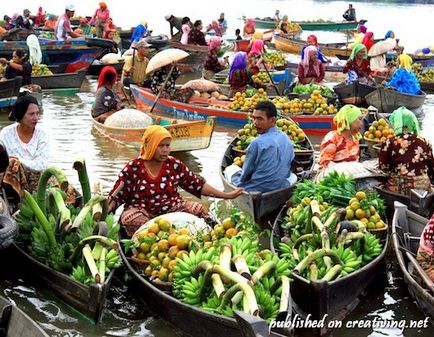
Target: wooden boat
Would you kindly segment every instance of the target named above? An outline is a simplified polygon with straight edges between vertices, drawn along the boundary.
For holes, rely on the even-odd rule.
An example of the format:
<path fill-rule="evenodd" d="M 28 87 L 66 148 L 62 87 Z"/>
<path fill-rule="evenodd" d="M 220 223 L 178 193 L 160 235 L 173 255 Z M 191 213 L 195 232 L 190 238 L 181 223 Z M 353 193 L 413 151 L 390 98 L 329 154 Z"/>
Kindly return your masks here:
<path fill-rule="evenodd" d="M 208 100 L 196 101 L 189 103 L 185 103 L 164 99 L 159 99 L 155 107 L 156 111 L 167 114 L 173 118 L 192 119 L 199 117 L 205 118 L 211 116 L 216 116 L 218 123 L 229 123 L 231 127 L 237 127 L 242 126 L 246 123 L 247 113 L 240 111 L 232 111 L 227 109 L 208 106 L 211 104 L 217 104 L 220 106 L 227 106 L 231 101 Z M 329 131 L 333 129 L 333 115 L 291 115 L 290 118 L 299 124 L 305 133 L 309 135 L 324 135 Z M 130 88 L 136 103 L 140 107 L 147 107 L 152 106 L 156 96 L 146 89 L 131 84 Z"/>
<path fill-rule="evenodd" d="M 208 46 L 185 45 L 178 42 L 169 41 L 169 46 L 172 48 L 177 48 L 186 51 L 189 55 L 188 57 L 179 62 L 177 66 L 182 73 L 187 72 L 198 72 L 202 70 L 204 65 L 205 59 L 208 52 Z"/>
<path fill-rule="evenodd" d="M 327 333 L 328 322 L 335 320 L 341 321 L 356 307 L 370 282 L 374 279 L 375 275 L 383 271 L 385 267 L 383 262 L 387 249 L 389 240 L 389 236 L 387 233 L 386 240 L 382 241 L 383 247 L 382 253 L 369 263 L 360 269 L 344 277 L 330 282 L 322 281 L 311 281 L 307 280 L 296 273 L 292 273 L 291 295 L 293 302 L 293 307 L 298 314 L 304 319 L 310 314 L 309 320 L 320 320 L 325 318 L 325 326 L 317 331 L 318 335 L 323 335 Z M 286 205 L 279 213 L 273 226 L 272 236 L 270 240 L 271 250 L 273 253 L 277 252 L 276 242 L 280 242 L 280 240 L 283 235 L 282 223 L 287 211 Z"/>
<path fill-rule="evenodd" d="M 104 39 L 87 38 L 86 40 L 79 40 L 59 41 L 43 39 L 39 39 L 41 49 L 46 55 L 48 59 L 47 64 L 50 65 L 66 65 L 64 73 L 73 73 L 83 69 L 87 69 L 94 60 L 104 49 L 111 48 L 113 45 L 113 41 Z M 25 41 L 0 41 L 0 57 L 4 57 L 10 59 L 14 50 L 19 49 L 26 49 L 27 45 Z"/>
<path fill-rule="evenodd" d="M 95 63 L 95 62 L 91 64 L 91 65 L 88 69 L 87 73 L 88 75 L 99 76 L 100 73 L 105 66 L 110 66 L 114 67 L 118 74 L 119 75 L 121 74 L 123 66 L 124 66 L 124 61 L 123 61 L 112 64 L 104 64 L 98 63 L 100 64 Z"/>
<path fill-rule="evenodd" d="M 350 83 L 343 82 L 333 87 L 333 89 L 343 103 L 347 104 L 360 105 L 365 105 L 366 101 L 365 96 L 370 93 L 376 89 L 375 87 L 363 84 L 358 81 L 354 81 Z"/>
<path fill-rule="evenodd" d="M 22 76 L 18 76 L 13 79 L 8 80 L 0 82 L 0 108 L 8 108 L 12 106 L 16 101 L 18 96 L 22 81 Z"/>
<path fill-rule="evenodd" d="M 23 311 L 15 304 L 11 302 L 7 299 L 1 296 L 0 297 L 0 330 L 1 336 L 10 337 L 20 337 L 24 336 L 41 337 L 48 337 L 49 335 L 33 320 Z"/>
<path fill-rule="evenodd" d="M 58 89 L 74 89 L 79 90 L 85 78 L 87 71 L 86 69 L 73 73 L 66 73 L 60 74 L 46 75 L 32 76 L 32 84 L 37 84 L 43 89 L 49 90 Z"/>
<path fill-rule="evenodd" d="M 423 92 L 419 95 L 412 95 L 403 93 L 381 86 L 374 91 L 367 95 L 366 96 L 366 100 L 368 104 L 373 106 L 377 108 L 380 113 L 391 113 L 399 107 L 404 106 L 410 110 L 414 110 L 420 108 L 424 103 L 427 95 Z"/>
<path fill-rule="evenodd" d="M 306 42 L 295 38 L 285 37 L 278 35 L 274 35 L 276 49 L 291 53 L 298 54 L 300 55 L 303 48 L 306 44 Z M 349 56 L 351 53 L 351 49 L 348 48 L 346 43 L 331 43 L 327 44 L 318 44 L 319 49 L 320 48 L 323 55 L 331 57 L 339 55 Z"/>
<path fill-rule="evenodd" d="M 19 246 L 15 242 L 12 247 L 16 256 L 14 261 L 19 261 L 20 265 L 26 269 L 32 269 L 33 275 L 37 275 L 45 284 L 49 288 L 58 296 L 68 304 L 87 316 L 97 323 L 101 317 L 107 292 L 115 271 L 111 271 L 103 285 L 93 283 L 86 285 L 78 282 L 69 276 L 53 269 L 35 259 L 26 252 L 24 247 Z"/>
<path fill-rule="evenodd" d="M 419 247 L 419 242 L 421 234 L 428 220 L 425 218 L 408 210 L 406 206 L 398 202 L 395 205 L 395 211 L 392 224 L 392 237 L 393 249 L 397 259 L 410 293 L 415 300 L 419 308 L 428 316 L 433 320 L 434 318 L 434 302 L 433 289 L 430 290 L 423 281 L 423 276 L 429 278 L 424 272 L 416 260 L 415 256 Z"/>
<path fill-rule="evenodd" d="M 248 213 L 254 218 L 256 222 L 260 222 L 268 216 L 280 209 L 285 204 L 292 194 L 293 186 L 263 193 L 259 192 L 246 192 L 241 195 L 232 201 L 238 208 Z M 297 174 L 301 174 L 304 172 L 312 172 L 314 164 L 314 150 L 310 141 L 307 137 L 300 145 L 302 149 L 295 149 L 295 157 L 293 163 L 292 171 Z M 232 141 L 227 148 L 223 156 L 220 167 L 219 173 L 222 180 L 225 191 L 231 191 L 237 188 L 224 176 L 224 169 L 233 163 L 233 158 L 240 154 L 233 150 L 238 140 L 237 136 Z"/>
<path fill-rule="evenodd" d="M 207 148 L 210 144 L 215 124 L 215 117 L 209 117 L 204 120 L 198 120 L 194 121 L 175 119 L 170 118 L 153 114 L 150 114 L 154 121 L 165 127 L 172 135 L 171 152 L 189 151 L 203 149 Z M 142 144 L 142 138 L 145 128 L 136 128 L 132 129 L 113 127 L 107 126 L 91 117 L 94 128 L 103 135 L 112 140 L 127 146 L 135 148 L 139 150 Z"/>
<path fill-rule="evenodd" d="M 434 94 L 434 82 L 420 82 L 421 90 L 428 94 Z"/>
<path fill-rule="evenodd" d="M 133 266 L 125 255 L 122 249 L 120 249 L 120 254 L 124 263 L 132 277 L 134 284 L 134 290 L 139 298 L 144 298 L 151 311 L 169 323 L 181 335 L 187 337 L 218 337 L 222 336 L 229 337 L 253 337 L 257 336 L 270 337 L 282 337 L 289 334 L 284 335 L 279 333 L 269 332 L 268 324 L 264 320 L 250 316 L 247 318 L 250 322 L 246 325 L 246 320 L 238 321 L 233 318 L 216 314 L 185 303 L 171 296 L 168 292 L 160 290 L 141 274 L 140 271 Z M 257 334 L 258 330 L 261 333 Z"/>
<path fill-rule="evenodd" d="M 302 30 L 316 30 L 329 31 L 350 30 L 356 29 L 359 22 L 355 21 L 334 22 L 330 21 L 311 21 L 313 22 L 305 21 L 293 21 L 293 23 L 300 25 Z M 275 29 L 279 21 L 268 19 L 261 19 L 257 18 L 254 19 L 255 23 L 255 27 L 259 28 L 270 29 Z"/>

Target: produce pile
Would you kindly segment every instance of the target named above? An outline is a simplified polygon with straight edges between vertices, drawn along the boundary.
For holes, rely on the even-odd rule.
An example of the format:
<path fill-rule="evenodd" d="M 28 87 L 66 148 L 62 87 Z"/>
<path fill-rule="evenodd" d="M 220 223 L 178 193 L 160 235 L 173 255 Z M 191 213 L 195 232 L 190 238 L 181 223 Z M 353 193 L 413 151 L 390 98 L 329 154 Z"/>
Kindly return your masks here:
<path fill-rule="evenodd" d="M 229 109 L 235 111 L 239 111 L 252 112 L 257 103 L 264 101 L 269 101 L 268 95 L 262 87 L 257 90 L 253 89 L 244 91 L 244 93 L 238 92 L 234 95 L 233 100 L 227 107 Z"/>
<path fill-rule="evenodd" d="M 32 66 L 32 76 L 47 75 L 53 75 L 53 74 L 46 64 L 36 64 Z"/>
<path fill-rule="evenodd" d="M 338 110 L 333 104 L 327 104 L 327 99 L 322 96 L 319 90 L 314 90 L 311 95 L 309 99 L 303 99 L 301 100 L 298 98 L 291 100 L 287 97 L 275 97 L 272 101 L 281 112 L 287 114 L 304 114 L 302 113 L 320 115 L 336 114 Z"/>
<path fill-rule="evenodd" d="M 420 82 L 434 82 L 434 67 L 429 67 L 424 70 L 423 66 L 419 63 L 415 63 L 412 65 L 412 69 L 415 74 L 417 78 Z"/>
<path fill-rule="evenodd" d="M 68 188 L 68 182 L 63 171 L 55 167 L 49 167 L 42 173 L 36 195 L 32 195 L 26 191 L 23 199 L 19 206 L 19 211 L 16 215 L 16 220 L 19 225 L 19 244 L 29 252 L 31 256 L 57 271 L 67 274 L 79 282 L 86 284 L 93 283 L 104 283 L 108 272 L 120 266 L 117 239 L 120 226 L 114 220 L 113 215 L 107 215 L 108 204 L 106 199 L 100 195 L 91 196 L 89 184 L 84 159 L 75 160 L 74 167 L 77 171 L 82 188 L 84 206 L 75 208 L 68 202 L 75 197 L 72 187 L 65 193 Z M 53 175 L 60 187 L 48 185 L 49 180 Z"/>
<path fill-rule="evenodd" d="M 286 61 L 283 55 L 280 51 L 269 51 L 263 53 L 262 56 L 266 63 L 271 65 L 274 67 L 280 67 L 285 66 L 286 62 Z"/>
<path fill-rule="evenodd" d="M 316 184 L 309 180 L 305 180 L 297 186 L 291 200 L 296 207 L 289 208 L 282 223 L 282 227 L 285 234 L 278 245 L 281 257 L 288 259 L 294 271 L 309 280 L 320 280 L 330 281 L 344 277 L 366 265 L 382 252 L 382 246 L 378 238 L 368 231 L 373 222 L 384 225 L 381 216 L 385 216 L 383 202 L 375 192 L 356 191 L 355 184 L 352 178 L 333 172 Z M 346 205 L 347 209 L 339 208 Z"/>
<path fill-rule="evenodd" d="M 374 121 L 367 131 L 365 131 L 364 136 L 365 140 L 367 140 L 379 142 L 383 142 L 392 137 L 395 135 L 394 131 L 389 125 L 387 121 L 383 118 L 382 118 L 377 121 Z"/>
<path fill-rule="evenodd" d="M 331 89 L 326 86 L 321 86 L 317 84 L 312 83 L 304 85 L 300 83 L 298 83 L 294 86 L 293 91 L 293 93 L 300 94 L 310 94 L 319 91 L 320 94 L 325 97 L 329 98 L 333 98 L 334 94 L 334 93 Z"/>
<path fill-rule="evenodd" d="M 270 77 L 266 71 L 262 70 L 256 74 L 252 75 L 252 81 L 256 84 L 262 85 L 266 85 L 271 83 L 271 81 Z"/>
<path fill-rule="evenodd" d="M 7 65 L 5 64 L 0 63 L 0 76 L 1 76 L 5 73 Z"/>
<path fill-rule="evenodd" d="M 289 262 L 274 255 L 268 250 L 260 251 L 256 225 L 244 214 L 236 209 L 232 209 L 228 217 L 224 219 L 222 223 L 216 226 L 210 234 L 214 241 L 209 241 L 210 236 L 205 231 L 192 234 L 180 234 L 190 237 L 182 242 L 185 248 L 183 253 L 178 252 L 175 259 L 168 257 L 169 252 L 172 247 L 167 240 L 164 245 L 158 243 L 165 239 L 159 238 L 150 248 L 146 241 L 128 241 L 126 244 L 140 250 L 142 245 L 146 245 L 145 249 L 150 249 L 147 265 L 140 262 L 136 266 L 158 286 L 159 282 L 154 281 L 158 278 L 168 276 L 164 286 L 170 285 L 173 296 L 186 303 L 214 313 L 233 317 L 234 310 L 240 310 L 270 321 L 276 318 L 279 312 L 287 311 L 289 303 Z M 151 271 L 151 264 L 158 266 L 165 264 L 170 271 L 166 271 L 160 267 L 159 272 Z M 163 231 L 162 236 L 166 234 L 174 235 L 176 231 L 167 224 L 168 232 Z M 165 255 L 162 263 L 158 262 L 160 253 Z M 158 220 L 158 226 L 165 219 L 162 215 Z M 149 234 L 149 228 L 146 234 L 140 235 L 147 238 Z M 133 261 L 137 261 L 138 255 L 134 256 Z"/>

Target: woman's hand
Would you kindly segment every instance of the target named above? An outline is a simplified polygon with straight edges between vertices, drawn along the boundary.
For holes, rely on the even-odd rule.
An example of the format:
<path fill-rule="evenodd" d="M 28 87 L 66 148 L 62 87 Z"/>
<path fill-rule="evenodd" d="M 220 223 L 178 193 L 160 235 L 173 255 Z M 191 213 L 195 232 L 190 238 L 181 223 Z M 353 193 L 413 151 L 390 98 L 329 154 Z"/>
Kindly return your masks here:
<path fill-rule="evenodd" d="M 5 58 L 0 58 L 0 63 L 6 63 L 9 61 Z"/>
<path fill-rule="evenodd" d="M 225 193 L 226 195 L 225 199 L 233 199 L 237 197 L 243 193 L 244 191 L 244 189 L 242 188 L 236 188 L 236 189 L 230 192 L 227 192 Z"/>

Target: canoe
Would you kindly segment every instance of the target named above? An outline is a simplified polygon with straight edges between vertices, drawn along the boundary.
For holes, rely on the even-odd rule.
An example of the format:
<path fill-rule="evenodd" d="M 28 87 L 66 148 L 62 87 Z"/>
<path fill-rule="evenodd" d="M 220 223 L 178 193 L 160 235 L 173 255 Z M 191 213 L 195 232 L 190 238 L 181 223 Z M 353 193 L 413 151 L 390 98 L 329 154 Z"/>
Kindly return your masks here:
<path fill-rule="evenodd" d="M 32 84 L 37 84 L 43 89 L 47 90 L 60 89 L 74 89 L 79 90 L 86 76 L 87 71 L 86 69 L 73 73 L 69 73 L 46 75 L 32 76 Z"/>
<path fill-rule="evenodd" d="M 4 297 L 0 296 L 0 336 L 15 337 L 29 336 L 36 337 L 48 337 L 49 335 L 33 320 L 23 311 L 14 303 L 10 301 Z"/>
<path fill-rule="evenodd" d="M 285 37 L 278 35 L 274 35 L 276 49 L 279 50 L 300 55 L 303 48 L 307 43 L 303 40 L 297 39 L 295 38 Z M 321 44 L 320 42 L 319 46 L 323 55 L 331 57 L 339 55 L 348 56 L 350 55 L 352 50 L 348 48 L 346 43 L 337 43 Z"/>
<path fill-rule="evenodd" d="M 245 192 L 241 195 L 232 201 L 237 207 L 251 215 L 258 224 L 266 218 L 281 208 L 288 200 L 292 194 L 293 186 L 281 189 L 264 193 L 258 192 Z M 300 144 L 303 150 L 295 150 L 295 156 L 292 167 L 292 171 L 297 174 L 301 174 L 304 172 L 312 172 L 315 163 L 313 146 L 307 137 L 305 141 Z M 219 172 L 225 191 L 233 191 L 236 187 L 223 175 L 224 169 L 233 163 L 233 158 L 238 155 L 233 150 L 238 140 L 237 136 L 231 142 L 226 149 L 220 165 Z"/>
<path fill-rule="evenodd" d="M 393 249 L 397 259 L 410 293 L 415 300 L 419 308 L 428 316 L 433 320 L 434 318 L 434 297 L 432 293 L 428 291 L 426 285 L 421 281 L 421 277 L 418 271 L 420 266 L 415 260 L 415 256 L 419 247 L 419 242 L 421 234 L 428 220 L 425 218 L 408 210 L 404 205 L 397 202 L 395 205 L 395 211 L 392 224 L 392 237 Z"/>
<path fill-rule="evenodd" d="M 343 103 L 347 104 L 360 105 L 366 105 L 366 95 L 372 92 L 376 89 L 375 87 L 363 84 L 358 81 L 354 81 L 350 83 L 343 82 L 333 87 L 333 89 Z"/>
<path fill-rule="evenodd" d="M 16 101 L 18 96 L 22 81 L 22 76 L 18 76 L 13 79 L 8 80 L 0 82 L 0 108 L 7 108 L 12 106 Z"/>
<path fill-rule="evenodd" d="M 310 314 L 309 320 L 322 320 L 325 316 L 325 322 L 324 327 L 315 332 L 321 336 L 327 333 L 328 322 L 335 320 L 342 321 L 357 305 L 364 294 L 367 287 L 377 274 L 385 271 L 384 261 L 389 241 L 389 234 L 382 243 L 383 247 L 382 253 L 369 263 L 360 269 L 344 277 L 330 282 L 322 281 L 311 281 L 307 280 L 296 273 L 292 273 L 291 295 L 295 311 L 304 319 Z M 278 249 L 275 242 L 280 242 L 283 232 L 281 225 L 286 214 L 287 207 L 283 207 L 276 219 L 273 228 L 272 236 L 270 240 L 271 250 L 274 254 Z"/>
<path fill-rule="evenodd" d="M 428 94 L 434 94 L 434 82 L 420 82 L 421 90 Z"/>
<path fill-rule="evenodd" d="M 87 69 L 94 60 L 103 50 L 113 46 L 113 41 L 104 39 L 88 38 L 84 40 L 79 40 L 59 41 L 44 39 L 39 39 L 39 41 L 42 52 L 46 54 L 48 60 L 46 65 L 66 65 L 64 73 L 73 73 L 83 69 Z M 28 49 L 27 45 L 25 41 L 0 41 L 0 57 L 4 57 L 10 59 L 14 50 L 19 49 Z"/>
<path fill-rule="evenodd" d="M 174 119 L 153 114 L 150 114 L 155 122 L 159 122 L 162 125 L 170 132 L 172 137 L 171 148 L 171 152 L 189 151 L 203 149 L 207 148 L 210 144 L 215 124 L 215 117 L 209 117 L 204 120 L 191 121 L 187 120 Z M 138 128 L 132 129 L 113 127 L 107 126 L 91 117 L 93 126 L 100 134 L 112 140 L 127 146 L 140 150 L 142 143 L 142 138 L 145 128 Z"/>
<path fill-rule="evenodd" d="M 169 41 L 169 46 L 172 48 L 177 48 L 186 51 L 189 55 L 188 57 L 178 62 L 177 66 L 182 73 L 187 72 L 197 72 L 202 71 L 207 53 L 208 53 L 208 46 L 186 45 L 182 44 L 179 42 Z"/>
<path fill-rule="evenodd" d="M 100 64 L 92 63 L 91 65 L 88 69 L 87 73 L 88 75 L 99 76 L 100 73 L 105 66 L 110 66 L 114 67 L 118 74 L 119 75 L 121 74 L 123 66 L 124 66 L 124 61 L 123 61 L 112 64 L 104 64 L 98 63 Z"/>
<path fill-rule="evenodd" d="M 209 106 L 209 104 L 217 104 L 223 106 L 229 105 L 230 101 L 209 100 L 209 102 L 204 100 L 193 103 L 184 103 L 160 98 L 156 104 L 155 111 L 167 114 L 173 118 L 194 119 L 199 117 L 206 118 L 210 116 L 215 116 L 218 123 L 229 123 L 231 127 L 239 127 L 245 125 L 247 116 L 246 112 L 238 111 L 233 111 L 226 109 Z M 328 132 L 333 129 L 333 115 L 291 115 L 290 118 L 299 124 L 305 133 L 309 135 L 324 135 Z M 145 108 L 153 105 L 156 96 L 146 89 L 131 84 L 130 88 L 137 106 Z"/>
<path fill-rule="evenodd" d="M 427 95 L 423 92 L 419 95 L 415 95 L 407 94 L 403 93 L 380 86 L 374 91 L 367 95 L 366 96 L 366 100 L 368 104 L 373 106 L 377 108 L 380 113 L 391 113 L 399 107 L 404 106 L 410 110 L 414 110 L 420 108 L 424 103 Z"/>
<path fill-rule="evenodd" d="M 320 22 L 296 21 L 291 21 L 295 24 L 299 24 L 302 30 L 314 30 L 331 31 L 348 30 L 352 30 L 357 28 L 358 22 L 356 21 L 332 22 L 328 21 Z M 255 27 L 259 28 L 270 29 L 275 29 L 279 21 L 267 19 L 260 19 L 258 18 L 254 19 L 255 23 Z"/>
<path fill-rule="evenodd" d="M 26 270 L 32 270 L 32 275 L 39 277 L 43 281 L 45 286 L 49 288 L 60 298 L 68 304 L 87 316 L 96 323 L 100 320 L 105 302 L 107 292 L 114 274 L 114 270 L 111 271 L 103 285 L 92 283 L 89 285 L 85 285 L 75 280 L 71 277 L 63 273 L 57 271 L 38 261 L 28 254 L 24 248 L 15 243 L 10 247 L 13 248 L 15 261 L 20 264 L 20 266 Z"/>
<path fill-rule="evenodd" d="M 166 321 L 181 335 L 185 337 L 200 337 L 204 336 L 211 337 L 253 337 L 257 336 L 270 337 L 286 336 L 272 331 L 269 333 L 268 325 L 264 320 L 246 315 L 253 321 L 249 328 L 254 325 L 254 330 L 261 330 L 262 334 L 256 334 L 252 331 L 248 331 L 242 323 L 233 318 L 216 314 L 185 303 L 173 297 L 167 292 L 161 290 L 155 286 L 142 275 L 139 270 L 134 267 L 124 253 L 123 249 L 119 249 L 124 264 L 127 268 L 129 273 L 132 277 L 134 284 L 133 288 L 138 298 L 145 299 L 147 304 L 152 312 Z"/>

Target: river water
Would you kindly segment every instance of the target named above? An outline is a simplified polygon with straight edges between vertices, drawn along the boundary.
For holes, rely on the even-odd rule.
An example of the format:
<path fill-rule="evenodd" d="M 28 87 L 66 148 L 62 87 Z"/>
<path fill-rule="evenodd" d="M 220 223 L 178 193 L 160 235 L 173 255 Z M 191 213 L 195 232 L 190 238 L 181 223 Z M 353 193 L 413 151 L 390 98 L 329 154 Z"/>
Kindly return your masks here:
<path fill-rule="evenodd" d="M 162 320 L 152 318 L 142 303 L 133 297 L 122 283 L 117 281 L 110 291 L 108 305 L 100 324 L 94 325 L 72 308 L 66 305 L 33 278 L 15 272 L 3 270 L 0 274 L 0 293 L 14 300 L 52 336 L 145 336 L 172 337 L 176 333 Z M 76 156 L 81 155 L 85 157 L 91 181 L 100 180 L 106 192 L 110 189 L 117 174 L 126 162 L 137 155 L 136 151 L 111 142 L 92 130 L 89 111 L 96 85 L 95 79 L 88 78 L 78 94 L 44 93 L 44 112 L 41 119 L 42 126 L 49 131 L 52 142 L 52 163 L 64 169 L 73 184 L 78 184 L 75 172 L 70 165 Z M 143 18 L 147 19 L 155 32 L 168 30 L 162 17 L 167 13 L 189 14 L 191 18 L 202 17 L 206 22 L 224 10 L 227 14 L 231 30 L 241 25 L 237 19 L 244 14 L 252 16 L 271 16 L 276 8 L 296 19 L 332 18 L 338 19 L 346 6 L 346 2 L 288 1 L 271 1 L 259 0 L 231 2 L 225 0 L 207 3 L 207 9 L 203 9 L 203 3 L 187 0 L 178 5 L 170 1 L 160 1 L 158 8 L 152 8 L 152 16 L 144 6 L 139 12 L 135 1 L 109 1 L 108 4 L 116 23 L 124 27 L 133 26 Z M 419 311 L 407 291 L 401 276 L 390 264 L 369 288 L 368 295 L 346 320 L 375 319 L 422 320 L 426 317 Z M 434 5 L 390 5 L 378 3 L 365 4 L 357 2 L 358 18 L 367 18 L 375 31 L 383 32 L 390 28 L 395 29 L 402 40 L 414 49 L 425 46 L 433 29 L 419 24 L 433 17 Z M 220 188 L 222 184 L 218 175 L 218 166 L 225 147 L 236 130 L 217 126 L 209 149 L 178 155 L 193 171 L 202 175 L 212 184 Z M 355 336 L 432 336 L 432 326 L 427 329 L 414 330 L 406 329 L 377 330 L 369 329 L 352 329 L 351 334 Z M 1 4 L 5 14 L 26 7 L 35 12 L 38 5 L 42 4 L 48 11 L 61 12 L 62 2 L 43 1 L 16 1 Z M 430 95 L 424 107 L 422 118 L 423 133 L 433 144 L 434 136 L 431 131 L 434 124 L 434 96 Z M 96 5 L 83 0 L 75 0 L 78 15 L 90 13 Z M 349 330 L 342 329 L 334 331 L 333 336 L 348 336 Z M 341 34 L 319 33 L 319 37 L 342 38 Z M 9 123 L 5 115 L 0 115 L 0 128 Z M 313 139 L 317 145 L 320 139 Z"/>

